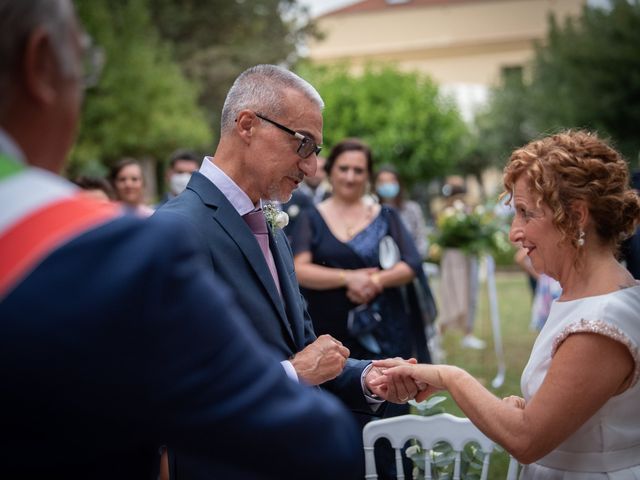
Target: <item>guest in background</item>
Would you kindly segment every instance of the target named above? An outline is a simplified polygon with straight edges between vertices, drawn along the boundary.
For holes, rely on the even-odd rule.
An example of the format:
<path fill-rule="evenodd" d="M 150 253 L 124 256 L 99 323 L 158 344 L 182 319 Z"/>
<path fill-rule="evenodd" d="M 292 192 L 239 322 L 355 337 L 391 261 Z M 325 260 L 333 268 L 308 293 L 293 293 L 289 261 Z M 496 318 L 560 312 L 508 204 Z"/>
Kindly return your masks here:
<path fill-rule="evenodd" d="M 121 202 L 127 207 L 140 216 L 149 216 L 153 213 L 153 209 L 145 204 L 144 198 L 145 194 L 144 188 L 145 184 L 142 168 L 139 162 L 131 158 L 124 158 L 112 167 L 109 178 L 116 194 L 116 199 Z"/>
<path fill-rule="evenodd" d="M 76 178 L 73 182 L 91 196 L 99 200 L 106 201 L 112 201 L 116 198 L 113 189 L 108 181 L 102 177 L 86 176 L 81 176 Z"/>
<path fill-rule="evenodd" d="M 155 207 L 158 208 L 185 190 L 193 172 L 197 171 L 200 165 L 200 159 L 193 151 L 181 149 L 173 152 L 169 159 L 169 167 L 166 173 L 166 179 L 169 189 L 162 197 L 160 201 Z"/>
<path fill-rule="evenodd" d="M 621 248 L 621 255 L 627 268 L 634 278 L 640 279 L 640 227 L 638 227 L 633 235 L 624 241 Z M 638 192 L 640 192 L 640 169 L 633 172 L 631 179 L 631 186 Z"/>
<path fill-rule="evenodd" d="M 461 346 L 465 348 L 483 349 L 487 346 L 485 342 L 473 334 L 475 323 L 478 293 L 478 257 L 467 253 L 462 248 L 444 248 L 440 267 L 441 275 L 439 303 L 440 307 L 439 322 L 440 332 L 444 333 L 447 329 L 457 329 L 462 331 L 464 336 L 461 341 Z M 466 187 L 456 179 L 451 183 L 446 184 L 442 189 L 446 206 L 455 208 L 464 214 L 469 212 L 470 208 L 465 201 Z"/>
<path fill-rule="evenodd" d="M 392 206 L 398 211 L 415 244 L 417 250 L 422 258 L 426 257 L 429 245 L 427 238 L 428 234 L 424 217 L 420 205 L 416 202 L 405 198 L 405 193 L 397 171 L 394 166 L 388 165 L 380 167 L 374 179 L 375 192 L 382 203 Z"/>
<path fill-rule="evenodd" d="M 568 131 L 532 142 L 513 152 L 504 172 L 504 188 L 515 205 L 516 213 L 511 226 L 510 239 L 526 248 L 535 270 L 558 280 L 562 287 L 562 295 L 552 306 L 548 320 L 537 338 L 521 380 L 523 398 L 512 396 L 500 400 L 463 369 L 449 365 L 418 365 L 387 369 L 380 382 L 399 379 L 427 383 L 429 387 L 418 399 L 445 388 L 464 412 L 477 427 L 525 465 L 520 475 L 521 480 L 540 479 L 550 480 L 583 479 L 593 480 L 640 478 L 640 381 L 640 285 L 615 257 L 621 237 L 634 231 L 640 220 L 640 198 L 629 188 L 627 164 L 619 154 L 595 135 L 580 131 Z"/>
<path fill-rule="evenodd" d="M 423 260 L 426 256 L 429 246 L 427 229 L 421 206 L 416 202 L 405 198 L 404 190 L 396 169 L 391 165 L 384 165 L 378 170 L 375 176 L 374 185 L 379 201 L 396 209 L 413 240 L 417 250 Z M 435 322 L 437 314 L 437 310 L 434 297 L 426 275 L 421 270 L 413 283 L 413 288 L 407 289 L 406 293 L 412 307 L 412 315 L 421 312 L 422 322 L 414 322 L 417 356 L 420 362 L 431 363 L 431 356 L 428 347 L 422 345 L 421 341 L 431 336 L 431 340 L 435 341 L 436 333 Z M 421 352 L 426 352 L 427 356 L 423 357 Z M 424 334 L 421 330 L 431 333 Z M 437 342 L 432 346 L 437 348 Z"/>
<path fill-rule="evenodd" d="M 547 275 L 542 273 L 537 276 L 536 289 L 532 305 L 531 314 L 530 329 L 536 331 L 541 331 L 545 324 L 550 313 L 552 304 L 562 293 L 562 289 L 558 281 Z"/>
<path fill-rule="evenodd" d="M 314 208 L 301 213 L 299 223 L 293 236 L 293 249 L 297 275 L 317 332 L 331 334 L 349 348 L 353 356 L 361 358 L 402 357 L 406 358 L 414 355 L 410 330 L 410 320 L 399 287 L 412 282 L 421 266 L 421 260 L 410 236 L 395 209 L 365 201 L 368 180 L 372 175 L 371 151 L 367 145 L 356 139 L 348 139 L 336 144 L 328 157 L 326 168 L 333 191 L 332 196 Z M 376 310 L 383 319 L 365 340 L 348 330 L 348 318 L 357 308 L 367 306 Z M 396 262 L 391 268 L 381 269 L 379 242 L 386 236 L 391 236 L 399 248 L 399 255 Z"/>
<path fill-rule="evenodd" d="M 326 170 L 333 189 L 333 195 L 313 208 L 302 212 L 293 237 L 295 268 L 317 334 L 329 334 L 343 343 L 355 357 L 370 359 L 392 357 L 408 358 L 416 355 L 416 333 L 411 324 L 416 321 L 411 315 L 401 287 L 411 283 L 421 268 L 421 259 L 410 236 L 394 208 L 368 201 L 367 186 L 372 174 L 372 155 L 369 147 L 358 139 L 347 139 L 340 142 L 331 150 L 326 163 Z M 380 256 L 380 243 L 385 238 L 393 240 L 397 246 L 396 257 L 383 267 Z M 409 413 L 408 405 L 388 405 L 384 417 Z M 388 472 L 393 461 L 392 450 L 384 450 L 381 471 Z M 426 351 L 426 342 L 421 320 L 417 320 L 422 337 L 421 347 Z M 372 418 L 360 416 L 362 425 Z"/>

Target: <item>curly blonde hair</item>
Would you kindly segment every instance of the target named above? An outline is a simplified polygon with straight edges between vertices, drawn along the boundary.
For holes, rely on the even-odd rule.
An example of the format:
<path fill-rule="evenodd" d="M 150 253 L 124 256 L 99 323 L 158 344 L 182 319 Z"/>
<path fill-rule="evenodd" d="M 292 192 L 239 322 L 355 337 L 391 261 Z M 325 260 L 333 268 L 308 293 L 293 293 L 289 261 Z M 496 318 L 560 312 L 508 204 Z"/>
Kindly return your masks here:
<path fill-rule="evenodd" d="M 576 249 L 580 229 L 578 216 L 574 206 L 576 202 L 585 202 L 597 234 L 602 242 L 617 251 L 622 240 L 632 234 L 640 220 L 640 200 L 637 193 L 630 188 L 628 166 L 620 154 L 595 134 L 580 130 L 569 130 L 533 141 L 512 153 L 503 173 L 504 195 L 513 198 L 514 186 L 521 175 L 525 175 L 532 190 L 537 197 L 538 206 L 542 202 L 553 211 L 552 222 L 562 235 L 563 240 L 568 239 Z"/>

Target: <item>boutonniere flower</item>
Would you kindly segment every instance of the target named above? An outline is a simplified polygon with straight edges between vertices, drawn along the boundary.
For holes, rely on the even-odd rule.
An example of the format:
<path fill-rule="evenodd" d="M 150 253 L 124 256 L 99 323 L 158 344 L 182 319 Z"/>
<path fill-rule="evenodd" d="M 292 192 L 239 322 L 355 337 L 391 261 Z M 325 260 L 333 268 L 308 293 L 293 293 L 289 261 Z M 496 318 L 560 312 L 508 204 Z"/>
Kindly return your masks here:
<path fill-rule="evenodd" d="M 263 207 L 263 211 L 267 222 L 270 226 L 272 230 L 281 229 L 287 226 L 289 222 L 289 218 L 288 214 L 278 209 L 271 204 L 264 204 Z"/>

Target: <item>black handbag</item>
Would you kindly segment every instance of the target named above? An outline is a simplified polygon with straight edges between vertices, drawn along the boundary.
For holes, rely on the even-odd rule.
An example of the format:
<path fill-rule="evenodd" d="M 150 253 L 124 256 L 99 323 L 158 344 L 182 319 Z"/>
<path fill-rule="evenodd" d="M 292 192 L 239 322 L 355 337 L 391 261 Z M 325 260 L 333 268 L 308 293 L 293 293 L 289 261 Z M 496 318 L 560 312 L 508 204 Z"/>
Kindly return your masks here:
<path fill-rule="evenodd" d="M 378 304 L 374 301 L 373 303 L 360 305 L 352 309 L 348 312 L 347 323 L 347 328 L 350 335 L 357 339 L 360 344 L 370 352 L 377 354 L 381 353 L 381 348 L 373 333 L 376 329 L 382 320 Z"/>
<path fill-rule="evenodd" d="M 347 325 L 348 330 L 351 335 L 356 337 L 364 334 L 373 332 L 382 320 L 377 304 L 375 302 L 371 304 L 362 304 L 352 309 L 348 312 Z"/>

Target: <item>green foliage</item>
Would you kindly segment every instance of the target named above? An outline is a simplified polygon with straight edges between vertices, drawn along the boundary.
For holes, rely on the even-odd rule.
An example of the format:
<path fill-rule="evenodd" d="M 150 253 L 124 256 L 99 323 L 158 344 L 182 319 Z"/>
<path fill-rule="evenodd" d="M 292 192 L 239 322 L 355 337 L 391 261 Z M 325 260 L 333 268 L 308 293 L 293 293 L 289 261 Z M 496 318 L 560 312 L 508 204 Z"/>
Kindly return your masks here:
<path fill-rule="evenodd" d="M 324 144 L 328 149 L 346 137 L 360 137 L 372 147 L 375 164 L 390 163 L 397 167 L 402 178 L 410 185 L 419 181 L 432 179 L 450 172 L 462 154 L 463 139 L 468 132 L 454 104 L 440 95 L 437 85 L 429 78 L 415 73 L 403 73 L 390 66 L 368 66 L 361 75 L 350 74 L 345 66 L 325 67 L 313 67 L 307 65 L 299 67 L 299 73 L 317 88 L 325 101 L 324 122 Z"/>
<path fill-rule="evenodd" d="M 584 126 L 595 129 L 616 139 L 620 148 L 627 154 L 635 158 L 640 150 L 640 138 L 637 133 L 640 122 L 640 2 L 636 0 L 612 0 L 611 10 L 585 7 L 581 17 L 574 21 L 569 20 L 562 27 L 552 18 L 547 46 L 538 48 L 534 66 L 531 93 L 531 102 L 538 107 L 532 111 L 536 127 L 542 130 L 571 126 Z"/>
<path fill-rule="evenodd" d="M 436 443 L 431 450 L 425 451 L 420 444 L 414 441 L 412 445 L 406 449 L 405 455 L 413 461 L 414 465 L 413 478 L 423 478 L 426 466 L 426 459 L 429 459 L 431 477 L 435 479 L 447 480 L 453 477 L 456 454 L 451 445 L 443 441 Z M 460 455 L 460 474 L 462 479 L 471 480 L 479 479 L 482 469 L 484 454 L 475 442 L 466 444 Z M 408 402 L 418 411 L 419 415 L 428 416 L 444 413 L 444 409 L 440 404 L 448 399 L 444 396 L 433 396 L 426 400 L 419 403 L 412 401 Z"/>
<path fill-rule="evenodd" d="M 437 442 L 431 450 L 427 451 L 423 450 L 418 444 L 413 445 L 406 450 L 406 454 L 414 463 L 414 467 L 413 478 L 424 478 L 424 474 L 426 465 L 425 455 L 430 459 L 430 463 L 431 478 L 438 480 L 449 480 L 454 478 L 454 469 L 456 454 L 452 446 L 445 442 Z M 468 443 L 461 452 L 460 459 L 460 478 L 466 480 L 479 480 L 481 476 L 484 454 L 476 443 Z"/>
<path fill-rule="evenodd" d="M 640 150 L 640 138 L 637 127 L 640 123 L 640 0 L 612 0 L 610 9 L 585 6 L 580 18 L 567 20 L 562 26 L 554 17 L 550 18 L 548 39 L 542 44 L 538 45 L 529 78 L 505 78 L 503 84 L 493 92 L 490 107 L 477 117 L 477 126 L 482 146 L 494 159 L 501 163 L 512 149 L 541 134 L 565 128 L 586 128 L 598 131 L 602 135 L 611 137 L 622 152 L 630 159 L 636 159 Z"/>
<path fill-rule="evenodd" d="M 487 349 L 481 350 L 460 348 L 460 342 L 464 333 L 454 329 L 448 329 L 442 338 L 442 346 L 446 352 L 446 363 L 458 366 L 466 370 L 499 398 L 511 395 L 521 396 L 520 378 L 528 359 L 537 334 L 529 329 L 531 310 L 531 296 L 526 274 L 521 271 L 497 271 L 496 278 L 499 312 L 505 360 L 507 365 L 504 384 L 495 390 L 490 384 L 497 371 L 497 364 L 494 349 L 487 286 L 486 282 L 481 282 L 478 297 L 478 307 L 474 330 L 474 334 L 487 342 Z M 503 451 L 493 452 L 491 459 L 491 465 L 488 480 L 504 480 L 506 476 L 509 460 L 508 454 Z M 458 416 L 466 416 L 450 397 L 450 394 L 442 392 L 441 395 L 448 397 L 446 401 L 438 404 L 439 414 L 443 411 Z M 436 295 L 440 288 L 437 278 L 431 278 L 432 287 Z"/>
<path fill-rule="evenodd" d="M 149 0 L 152 18 L 162 37 L 173 45 L 175 60 L 179 63 L 184 73 L 200 87 L 199 102 L 207 111 L 207 118 L 214 131 L 218 131 L 220 112 L 227 92 L 236 76 L 248 67 L 262 63 L 279 64 L 285 62 L 291 64 L 297 59 L 297 48 L 307 36 L 316 34 L 306 9 L 293 0 Z"/>
<path fill-rule="evenodd" d="M 501 84 L 490 91 L 490 104 L 477 113 L 475 120 L 476 131 L 474 155 L 481 159 L 481 167 L 491 166 L 502 167 L 512 151 L 528 142 L 536 133 L 531 124 L 528 113 L 532 110 L 529 105 L 530 101 L 527 95 L 528 88 L 524 82 L 521 70 L 515 69 L 503 76 Z"/>
<path fill-rule="evenodd" d="M 76 7 L 86 29 L 106 52 L 106 63 L 99 84 L 87 92 L 78 140 L 72 155 L 71 172 L 95 168 L 96 163 L 110 164 L 123 156 L 164 158 L 171 151 L 179 147 L 202 148 L 211 144 L 211 135 L 203 114 L 196 104 L 197 90 L 182 74 L 179 68 L 171 59 L 168 48 L 159 38 L 150 21 L 147 0 L 76 0 Z"/>
<path fill-rule="evenodd" d="M 501 218 L 495 215 L 492 210 L 479 205 L 472 209 L 466 207 L 463 202 L 458 200 L 450 207 L 445 208 L 437 220 L 437 229 L 432 238 L 432 242 L 442 248 L 458 248 L 470 254 L 477 255 L 484 253 L 489 253 L 493 254 L 512 250 L 506 235 L 506 226 Z"/>

